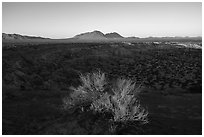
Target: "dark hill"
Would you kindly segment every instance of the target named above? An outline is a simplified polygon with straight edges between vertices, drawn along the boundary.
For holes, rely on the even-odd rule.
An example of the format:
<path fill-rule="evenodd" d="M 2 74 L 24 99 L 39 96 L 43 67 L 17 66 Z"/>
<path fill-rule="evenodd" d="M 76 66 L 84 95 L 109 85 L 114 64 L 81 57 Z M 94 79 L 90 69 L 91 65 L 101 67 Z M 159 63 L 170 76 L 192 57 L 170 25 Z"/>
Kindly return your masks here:
<path fill-rule="evenodd" d="M 108 38 L 125 38 L 119 34 L 115 32 L 112 33 L 109 33 L 105 34 L 105 37 Z"/>
<path fill-rule="evenodd" d="M 92 32 L 88 32 L 80 34 L 75 36 L 74 38 L 81 39 L 92 39 L 90 40 L 95 39 L 106 39 L 105 35 L 101 32 L 99 31 L 94 31 Z"/>
<path fill-rule="evenodd" d="M 2 40 L 28 40 L 41 39 L 49 39 L 47 38 L 40 37 L 30 36 L 25 36 L 17 34 L 10 34 L 2 33 Z"/>

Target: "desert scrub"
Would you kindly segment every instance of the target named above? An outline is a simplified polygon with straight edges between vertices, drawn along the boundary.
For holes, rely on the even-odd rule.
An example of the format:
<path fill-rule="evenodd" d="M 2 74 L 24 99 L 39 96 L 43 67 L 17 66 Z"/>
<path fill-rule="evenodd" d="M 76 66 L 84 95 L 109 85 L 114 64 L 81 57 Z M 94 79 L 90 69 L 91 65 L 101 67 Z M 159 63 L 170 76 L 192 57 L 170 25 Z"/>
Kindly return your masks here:
<path fill-rule="evenodd" d="M 128 125 L 130 125 L 130 123 L 136 122 L 140 124 L 144 124 L 148 123 L 148 111 L 141 106 L 138 98 L 138 94 L 140 91 L 140 87 L 136 87 L 136 83 L 135 83 L 130 80 L 119 78 L 113 86 L 112 89 L 113 94 L 104 93 L 102 97 L 95 101 L 91 104 L 91 109 L 95 111 L 100 113 L 104 113 L 108 112 L 112 114 L 112 118 L 110 120 L 110 128 L 111 132 L 116 132 L 113 130 L 119 130 L 116 128 L 124 127 Z"/>
<path fill-rule="evenodd" d="M 85 75 L 80 76 L 81 81 L 81 85 L 76 88 L 72 87 L 73 93 L 68 97 L 64 99 L 64 105 L 66 109 L 76 107 L 74 108 L 80 107 L 83 111 L 86 105 L 86 110 L 91 111 L 95 113 L 102 114 L 102 115 L 111 114 L 108 118 L 110 128 L 109 128 L 112 133 L 115 133 L 119 129 L 130 124 L 131 123 L 135 123 L 144 124 L 148 123 L 148 111 L 144 108 L 141 105 L 138 98 L 138 94 L 140 93 L 140 86 L 136 86 L 136 83 L 129 79 L 119 78 L 108 88 L 107 85 L 108 84 L 104 73 L 99 72 L 95 72 L 91 74 L 89 73 Z"/>
<path fill-rule="evenodd" d="M 105 77 L 105 73 L 103 73 L 99 71 L 92 73 L 88 73 L 84 75 L 80 74 L 80 77 L 81 85 L 77 87 L 70 87 L 70 90 L 74 91 L 70 94 L 70 97 L 67 97 L 63 99 L 64 104 L 64 108 L 69 109 L 67 108 L 78 106 L 83 108 L 83 105 L 86 105 L 91 103 L 104 94 L 105 87 L 107 83 Z"/>

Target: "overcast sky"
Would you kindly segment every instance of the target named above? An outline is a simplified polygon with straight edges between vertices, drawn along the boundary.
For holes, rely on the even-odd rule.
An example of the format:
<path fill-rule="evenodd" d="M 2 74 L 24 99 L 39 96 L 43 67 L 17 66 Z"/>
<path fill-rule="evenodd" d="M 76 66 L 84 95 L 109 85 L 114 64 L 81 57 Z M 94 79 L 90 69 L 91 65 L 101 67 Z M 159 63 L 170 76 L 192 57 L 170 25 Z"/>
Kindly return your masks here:
<path fill-rule="evenodd" d="M 5 33 L 14 33 L 26 35 L 42 36 L 52 38 L 68 38 L 80 33 L 98 30 L 104 33 L 113 32 L 117 32 L 123 36 L 149 37 L 150 36 L 202 36 L 202 4 L 201 3 L 157 3 L 159 2 L 151 3 L 125 3 L 121 2 L 117 3 L 69 3 L 71 2 L 63 3 L 56 3 L 52 2 L 48 3 L 4 3 L 2 5 L 2 31 Z"/>

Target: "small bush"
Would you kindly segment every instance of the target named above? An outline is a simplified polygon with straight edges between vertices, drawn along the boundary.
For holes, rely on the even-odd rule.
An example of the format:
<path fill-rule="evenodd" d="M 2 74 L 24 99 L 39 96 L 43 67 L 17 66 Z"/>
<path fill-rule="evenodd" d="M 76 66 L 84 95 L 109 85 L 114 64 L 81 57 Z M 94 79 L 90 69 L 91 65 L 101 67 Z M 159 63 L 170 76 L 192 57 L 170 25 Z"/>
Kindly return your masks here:
<path fill-rule="evenodd" d="M 111 92 L 107 92 L 106 87 L 107 83 L 105 78 L 105 74 L 99 71 L 91 74 L 89 73 L 85 75 L 81 75 L 80 77 L 81 81 L 81 85 L 80 86 L 76 88 L 72 87 L 73 93 L 71 93 L 70 97 L 68 97 L 63 100 L 65 108 L 67 109 L 75 107 L 75 108 L 80 107 L 83 111 L 86 105 L 87 110 L 91 110 L 91 111 L 103 114 L 111 114 L 111 116 L 107 118 L 110 122 L 110 128 L 109 128 L 111 132 L 115 131 L 118 124 L 121 125 L 126 125 L 131 122 L 138 122 L 143 124 L 148 123 L 148 111 L 143 108 L 140 104 L 138 97 L 138 93 L 140 92 L 140 87 L 136 88 L 136 83 L 135 83 L 130 80 L 120 78 L 116 80 L 115 84 L 113 84 L 111 88 Z"/>
<path fill-rule="evenodd" d="M 87 93 L 93 93 L 93 92 L 95 93 L 96 92 L 100 94 L 104 91 L 106 83 L 105 76 L 105 74 L 100 72 L 100 71 L 96 72 L 91 74 L 89 73 L 85 75 L 81 75 L 80 77 L 82 84 L 82 86 L 77 87 L 79 88 L 74 89 L 75 91 L 77 90 L 81 90 Z"/>
<path fill-rule="evenodd" d="M 87 103 L 92 102 L 101 96 L 104 92 L 106 84 L 105 75 L 105 73 L 101 73 L 99 70 L 98 72 L 92 73 L 93 74 L 88 73 L 84 75 L 81 74 L 80 77 L 81 85 L 76 88 L 75 87 L 71 87 L 69 88 L 73 91 L 70 95 L 70 98 L 68 98 L 64 99 L 65 108 L 70 108 L 70 104 L 72 104 L 71 107 L 75 105 L 80 106 L 80 105 L 82 106 Z"/>
<path fill-rule="evenodd" d="M 105 94 L 99 99 L 93 102 L 91 108 L 96 111 L 100 112 L 105 111 L 111 111 L 111 112 L 113 115 L 113 121 L 116 122 L 122 122 L 135 121 L 139 121 L 143 123 L 147 123 L 148 122 L 147 115 L 148 117 L 148 112 L 142 107 L 141 106 L 139 100 L 138 101 L 137 94 L 141 91 L 137 88 L 135 88 L 135 86 L 136 84 L 130 80 L 123 79 L 119 79 L 115 82 L 117 83 L 112 87 L 113 95 Z"/>

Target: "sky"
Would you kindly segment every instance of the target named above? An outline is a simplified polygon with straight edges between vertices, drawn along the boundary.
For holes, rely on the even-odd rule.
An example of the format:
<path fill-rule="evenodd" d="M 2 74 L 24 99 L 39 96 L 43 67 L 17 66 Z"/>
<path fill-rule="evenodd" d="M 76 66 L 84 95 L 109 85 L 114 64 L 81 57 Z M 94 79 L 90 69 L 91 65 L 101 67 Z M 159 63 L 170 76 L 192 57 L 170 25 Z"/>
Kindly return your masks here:
<path fill-rule="evenodd" d="M 67 2 L 46 2 L 44 3 L 40 2 L 2 2 L 2 32 L 11 34 L 15 33 L 24 35 L 39 36 L 50 38 L 69 38 L 81 33 L 95 31 L 93 30 L 98 30 L 104 33 L 116 32 L 125 37 L 129 37 L 133 36 L 140 37 L 147 37 L 152 36 L 156 37 L 175 36 L 202 36 L 202 2 L 179 2 L 181 3 L 175 2 L 172 3 L 164 2 L 165 3 L 157 2 L 150 3 L 150 2 L 141 3 L 137 2 L 111 2 L 102 3 L 97 2 L 93 3 L 89 2 L 79 2 L 75 3 Z"/>

